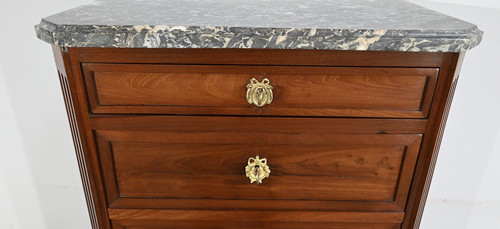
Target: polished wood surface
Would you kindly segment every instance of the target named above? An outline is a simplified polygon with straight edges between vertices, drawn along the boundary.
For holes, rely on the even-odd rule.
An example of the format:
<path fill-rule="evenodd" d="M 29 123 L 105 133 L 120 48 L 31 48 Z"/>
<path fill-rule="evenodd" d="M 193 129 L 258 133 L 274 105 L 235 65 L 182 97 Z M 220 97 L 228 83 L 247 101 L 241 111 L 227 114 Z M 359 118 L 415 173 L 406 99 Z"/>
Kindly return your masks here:
<path fill-rule="evenodd" d="M 120 228 L 137 225 L 141 228 L 148 228 L 152 226 L 165 227 L 174 227 L 188 225 L 188 228 L 202 228 L 206 227 L 219 228 L 239 228 L 247 226 L 270 228 L 282 228 L 285 226 L 292 228 L 309 228 L 313 227 L 324 228 L 394 228 L 402 221 L 404 214 L 395 212 L 391 213 L 387 212 L 319 212 L 297 211 L 247 211 L 193 210 L 189 211 L 177 210 L 121 209 L 109 209 L 109 215 L 116 228 Z"/>
<path fill-rule="evenodd" d="M 193 199 L 143 198 L 121 197 L 113 200 L 109 206 L 114 209 L 129 208 L 133 208 L 137 209 L 137 205 L 142 207 L 139 209 L 183 209 L 187 210 L 198 209 L 204 209 L 233 210 L 237 209 L 244 210 L 273 210 L 278 211 L 283 210 L 298 209 L 306 211 L 338 211 L 355 212 L 361 210 L 372 212 L 399 212 L 404 210 L 393 201 L 382 202 L 380 201 L 339 201 L 331 200 L 327 201 L 315 200 L 305 200 L 263 199 L 254 199 L 250 201 L 238 199 Z"/>
<path fill-rule="evenodd" d="M 424 138 L 421 148 L 421 155 L 417 164 L 413 182 L 413 188 L 409 194 L 409 198 L 407 212 L 402 228 L 419 228 L 421 219 L 425 205 L 439 151 L 440 146 L 446 123 L 447 118 L 451 105 L 458 80 L 459 74 L 464 57 L 464 53 L 447 56 L 443 61 L 440 73 L 440 80 L 434 104 L 431 111 L 434 115 L 429 118 L 429 123 L 427 127 L 426 133 L 428 133 Z"/>
<path fill-rule="evenodd" d="M 323 133 L 377 134 L 419 134 L 424 133 L 427 126 L 427 120 L 423 119 L 390 119 L 348 118 L 326 118 L 270 117 L 206 116 L 179 116 L 135 115 L 126 116 L 106 115 L 92 115 L 90 120 L 93 130 L 124 130 L 147 131 L 174 131 L 191 132 L 195 131 L 202 132 L 246 132 L 250 131 L 257 132 L 286 133 L 315 133 L 319 135 Z M 272 125 L 272 129 L 268 128 Z"/>
<path fill-rule="evenodd" d="M 88 207 L 88 211 L 92 228 L 110 227 L 109 221 L 107 217 L 107 212 L 105 212 L 105 206 L 99 203 L 99 200 L 97 196 L 92 194 L 98 190 L 97 183 L 94 175 L 96 171 L 91 166 L 89 162 L 88 147 L 85 136 L 84 117 L 87 112 L 80 110 L 83 107 L 78 106 L 77 97 L 74 81 L 75 79 L 72 74 L 71 64 L 68 52 L 60 49 L 56 47 L 52 47 L 62 91 L 69 122 L 77 160 L 83 187 L 85 194 L 85 199 Z"/>
<path fill-rule="evenodd" d="M 73 134 L 93 228 L 115 229 L 190 228 L 350 228 L 418 228 L 442 134 L 458 73 L 458 67 L 463 56 L 456 53 L 431 53 L 307 50 L 159 49 L 71 48 L 67 50 L 54 48 Z M 257 74 L 277 82 L 275 103 L 260 109 L 244 103 L 245 83 L 243 79 Z M 272 173 L 261 185 L 250 184 L 243 171 L 247 157 L 256 155 L 267 156 Z M 183 89 L 190 96 L 182 96 L 164 89 Z M 233 98 L 238 87 L 242 89 L 239 95 L 243 100 Z M 307 87 L 296 87 L 297 82 L 306 83 Z M 309 98 L 315 98 L 315 102 L 307 103 Z"/>
<path fill-rule="evenodd" d="M 137 65 L 83 64 L 89 97 L 94 113 L 137 112 L 137 108 L 130 106 L 141 106 L 141 112 L 156 113 L 179 113 L 179 107 L 203 107 L 210 114 L 233 114 L 252 115 L 259 114 L 276 115 L 295 115 L 299 114 L 339 116 L 396 117 L 422 118 L 426 116 L 435 85 L 438 68 L 352 68 L 241 66 L 181 65 Z M 273 86 L 274 101 L 259 110 L 245 100 L 246 86 L 253 77 L 259 79 L 268 78 Z M 123 106 L 120 110 L 114 109 L 118 106 Z"/>
<path fill-rule="evenodd" d="M 256 222 L 249 221 L 245 222 L 223 221 L 180 221 L 144 220 L 113 220 L 113 229 L 163 229 L 167 228 L 184 229 L 192 228 L 201 229 L 214 228 L 221 229 L 232 229 L 236 228 L 240 229 L 263 228 L 286 229 L 305 229 L 309 228 L 322 229 L 396 229 L 400 228 L 400 224 L 396 223 L 345 223 L 341 222 L 329 223 L 322 223 L 278 222 L 261 222 L 263 221 Z"/>
<path fill-rule="evenodd" d="M 115 176 L 108 179 L 116 181 L 119 197 L 179 198 L 266 199 L 336 200 L 395 201 L 396 186 L 401 190 L 407 190 L 413 169 L 417 156 L 421 134 L 336 134 L 321 132 L 299 133 L 299 129 L 292 129 L 287 132 L 276 133 L 272 125 L 265 126 L 266 130 L 245 129 L 236 124 L 230 126 L 228 130 L 215 132 L 203 127 L 191 130 L 181 129 L 146 131 L 138 131 L 132 128 L 118 131 L 114 130 L 97 130 L 96 134 L 100 139 L 103 167 L 114 167 Z M 257 155 L 267 158 L 273 174 L 261 185 L 251 185 L 245 176 L 244 169 L 248 158 Z M 243 122 L 256 126 L 266 118 L 253 119 L 238 118 Z M 214 126 L 224 126 L 228 118 L 218 118 L 211 121 Z M 205 120 L 192 120 L 193 127 Z M 293 127 L 293 118 L 285 125 Z M 399 203 L 403 209 L 405 197 Z M 122 119 L 121 123 L 126 127 L 128 123 Z M 180 123 L 186 123 L 182 119 L 175 118 Z"/>
<path fill-rule="evenodd" d="M 110 209 L 109 212 L 110 219 L 121 220 L 125 219 L 138 220 L 181 220 L 208 221 L 216 219 L 222 221 L 227 220 L 243 222 L 246 221 L 253 221 L 260 218 L 264 222 L 361 222 L 384 223 L 397 223 L 402 221 L 404 213 L 400 212 L 389 213 L 387 212 L 324 212 L 320 213 L 312 211 L 278 211 L 274 212 L 266 211 L 229 211 L 207 210 L 195 210 L 191 211 L 177 210 L 160 210 L 138 209 Z"/>
<path fill-rule="evenodd" d="M 256 65 L 279 66 L 356 66 L 364 67 L 366 66 L 375 67 L 441 67 L 442 60 L 448 53 L 430 52 L 423 53 L 413 52 L 392 52 L 370 51 L 314 50 L 288 50 L 264 49 L 169 49 L 131 48 L 71 48 L 73 59 L 81 63 L 128 63 L 163 64 L 195 64 L 224 65 Z"/>

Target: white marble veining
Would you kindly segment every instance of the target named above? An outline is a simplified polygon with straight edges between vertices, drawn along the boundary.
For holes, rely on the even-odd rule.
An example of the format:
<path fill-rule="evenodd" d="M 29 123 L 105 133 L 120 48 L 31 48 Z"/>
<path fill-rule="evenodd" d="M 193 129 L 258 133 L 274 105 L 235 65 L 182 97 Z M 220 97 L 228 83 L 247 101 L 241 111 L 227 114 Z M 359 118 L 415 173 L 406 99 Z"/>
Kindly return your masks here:
<path fill-rule="evenodd" d="M 246 1 L 242 0 L 115 0 L 107 0 L 79 7 L 44 18 L 36 27 L 38 38 L 57 46 L 74 47 L 112 47 L 179 48 L 251 48 L 296 49 L 362 50 L 444 52 L 460 52 L 465 51 L 479 44 L 483 33 L 473 24 L 400 0 L 263 0 Z"/>

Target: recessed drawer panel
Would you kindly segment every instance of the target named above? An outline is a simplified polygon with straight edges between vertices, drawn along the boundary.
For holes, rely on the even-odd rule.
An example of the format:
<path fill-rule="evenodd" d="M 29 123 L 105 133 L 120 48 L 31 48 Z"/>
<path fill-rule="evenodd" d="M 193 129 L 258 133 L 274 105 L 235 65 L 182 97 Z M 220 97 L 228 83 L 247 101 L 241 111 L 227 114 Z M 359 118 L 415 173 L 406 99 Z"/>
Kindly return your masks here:
<path fill-rule="evenodd" d="M 146 113 L 268 115 L 304 116 L 389 117 L 423 118 L 427 116 L 438 72 L 438 68 L 384 68 L 362 67 L 308 67 L 292 66 L 288 67 L 270 66 L 219 66 L 197 65 L 151 65 L 117 64 L 83 64 L 85 78 L 92 112 L 97 113 Z M 251 90 L 251 87 L 263 82 L 268 84 L 273 88 Z M 250 105 L 248 97 L 260 101 Z"/>
<path fill-rule="evenodd" d="M 143 209 L 109 209 L 109 216 L 113 224 L 113 229 L 148 229 L 181 228 L 262 228 L 289 229 L 319 228 L 338 229 L 394 229 L 399 228 L 404 215 L 403 213 L 381 212 L 340 212 L 302 211 L 298 210 L 294 211 L 226 211 L 214 210 L 210 211 L 202 210 L 165 210 Z"/>
<path fill-rule="evenodd" d="M 256 126 L 266 122 L 266 117 L 251 119 L 240 118 L 242 125 L 235 124 L 222 131 L 216 131 L 203 127 L 203 122 L 210 120 L 212 125 L 222 125 L 228 121 L 239 118 L 199 118 L 193 122 L 200 122 L 200 127 L 195 123 L 191 123 L 192 129 L 169 129 L 139 130 L 128 126 L 126 117 L 122 123 L 123 129 L 113 129 L 99 128 L 95 131 L 108 191 L 110 191 L 110 199 L 161 199 L 233 200 L 286 201 L 312 201 L 319 205 L 325 201 L 347 202 L 358 210 L 370 210 L 374 202 L 383 205 L 388 209 L 403 210 L 421 139 L 421 134 L 376 134 L 377 130 L 375 125 L 356 130 L 364 133 L 355 133 L 356 123 L 335 121 L 335 125 L 342 129 L 346 126 L 353 126 L 353 133 L 343 133 L 315 131 L 313 127 L 302 126 L 293 131 L 294 119 L 277 120 L 282 125 L 292 126 L 283 132 L 268 125 L 269 130 L 255 129 L 244 129 L 246 125 Z M 271 173 L 262 180 L 251 183 L 248 167 L 257 160 L 257 155 L 263 162 L 259 168 L 269 167 Z M 262 177 L 269 171 L 256 169 L 253 174 Z M 190 118 L 171 117 L 180 122 L 189 122 Z M 309 128 L 309 132 L 300 132 L 300 128 Z M 331 125 L 325 119 L 324 126 Z M 342 203 L 335 207 L 343 207 Z M 137 207 L 141 206 L 140 200 Z"/>

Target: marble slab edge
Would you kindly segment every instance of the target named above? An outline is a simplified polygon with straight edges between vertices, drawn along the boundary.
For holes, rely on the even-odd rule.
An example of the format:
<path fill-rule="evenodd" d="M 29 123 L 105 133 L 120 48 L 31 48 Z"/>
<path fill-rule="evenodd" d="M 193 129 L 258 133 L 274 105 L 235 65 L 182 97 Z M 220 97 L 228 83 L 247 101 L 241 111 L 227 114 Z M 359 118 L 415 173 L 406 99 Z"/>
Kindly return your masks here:
<path fill-rule="evenodd" d="M 39 39 L 59 47 L 104 47 L 127 48 L 224 48 L 269 49 L 307 49 L 330 50 L 358 50 L 381 51 L 430 52 L 464 52 L 478 45 L 482 38 L 483 32 L 475 26 L 465 30 L 453 31 L 399 30 L 347 29 L 288 28 L 250 28 L 217 26 L 213 27 L 203 26 L 180 26 L 122 25 L 118 26 L 100 25 L 57 25 L 43 19 L 41 23 L 35 26 L 36 33 Z"/>

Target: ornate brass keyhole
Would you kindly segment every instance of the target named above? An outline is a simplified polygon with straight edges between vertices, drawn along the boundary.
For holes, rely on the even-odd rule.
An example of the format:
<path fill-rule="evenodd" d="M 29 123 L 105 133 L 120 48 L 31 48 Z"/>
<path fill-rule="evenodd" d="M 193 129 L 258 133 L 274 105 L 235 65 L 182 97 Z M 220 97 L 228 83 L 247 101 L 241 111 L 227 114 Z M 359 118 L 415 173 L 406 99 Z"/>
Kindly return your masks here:
<path fill-rule="evenodd" d="M 247 90 L 246 97 L 249 104 L 253 104 L 258 107 L 262 107 L 266 105 L 266 104 L 270 104 L 273 100 L 273 94 L 272 90 L 273 88 L 270 84 L 270 80 L 266 78 L 263 79 L 260 83 L 256 78 L 252 78 L 247 86 Z"/>
<path fill-rule="evenodd" d="M 268 165 L 267 164 L 267 159 L 265 158 L 260 159 L 258 155 L 254 158 L 250 157 L 248 160 L 248 164 L 245 168 L 246 176 L 250 179 L 250 183 L 258 182 L 256 183 L 261 184 L 263 179 L 269 177 L 269 176 L 271 172 Z"/>

